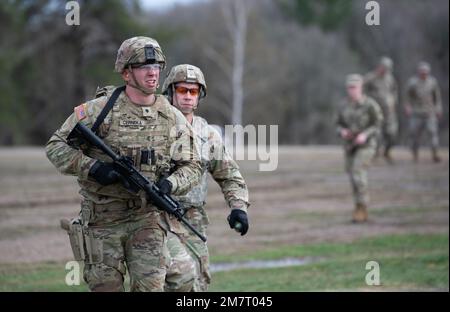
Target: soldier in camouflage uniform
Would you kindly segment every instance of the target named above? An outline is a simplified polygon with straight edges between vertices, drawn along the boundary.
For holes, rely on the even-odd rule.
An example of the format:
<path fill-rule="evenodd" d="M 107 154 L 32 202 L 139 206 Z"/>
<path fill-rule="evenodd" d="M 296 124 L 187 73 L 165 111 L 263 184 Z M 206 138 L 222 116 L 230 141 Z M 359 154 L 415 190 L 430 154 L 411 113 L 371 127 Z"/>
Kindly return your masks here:
<path fill-rule="evenodd" d="M 418 75 L 409 79 L 407 86 L 407 102 L 405 106 L 405 111 L 409 119 L 409 128 L 411 141 L 411 145 L 414 161 L 418 162 L 419 144 L 420 137 L 424 129 L 430 134 L 432 157 L 434 162 L 442 161 L 438 154 L 439 141 L 438 132 L 438 122 L 442 115 L 442 106 L 440 89 L 436 79 L 430 75 L 430 65 L 425 62 L 421 62 L 417 67 Z"/>
<path fill-rule="evenodd" d="M 342 102 L 338 112 L 337 123 L 337 131 L 339 136 L 344 140 L 345 160 L 346 170 L 349 175 L 353 191 L 355 206 L 353 217 L 353 222 L 364 222 L 368 220 L 367 208 L 369 201 L 368 189 L 367 170 L 375 153 L 377 141 L 376 141 L 383 119 L 382 113 L 380 107 L 374 100 L 367 96 L 362 91 L 363 79 L 361 75 L 353 74 L 348 76 L 346 81 L 348 97 Z"/>
<path fill-rule="evenodd" d="M 84 153 L 69 146 L 66 139 L 78 121 L 91 127 L 108 100 L 108 96 L 101 96 L 76 107 L 60 129 L 55 132 L 46 145 L 47 156 L 61 173 L 77 176 L 82 198 L 80 220 L 72 223 L 68 235 L 74 240 L 78 250 L 73 249 L 76 260 L 85 260 L 84 279 L 92 291 L 123 291 L 126 269 L 130 275 L 131 291 L 163 291 L 169 258 L 167 246 L 167 232 L 180 225 L 171 217 L 148 202 L 144 194 L 135 195 L 122 186 L 122 178 L 106 155 L 94 148 L 83 148 Z M 165 97 L 156 95 L 160 71 L 165 65 L 165 58 L 159 45 L 154 39 L 146 37 L 134 37 L 124 41 L 119 48 L 114 70 L 119 73 L 127 84 L 98 130 L 98 135 L 118 154 L 130 157 L 138 170 L 150 180 L 155 181 L 166 175 L 172 166 L 171 175 L 159 183 L 161 191 L 167 194 L 182 195 L 199 182 L 201 175 L 199 156 L 193 145 L 193 133 L 184 116 L 169 103 Z"/>
<path fill-rule="evenodd" d="M 201 156 L 203 173 L 200 184 L 192 189 L 187 195 L 177 197 L 187 210 L 186 217 L 205 237 L 209 221 L 205 208 L 207 193 L 207 174 L 209 173 L 220 186 L 226 201 L 231 210 L 229 221 L 230 228 L 234 228 L 237 222 L 241 223 L 240 235 L 245 235 L 248 229 L 247 209 L 249 205 L 247 187 L 236 163 L 226 151 L 220 135 L 217 130 L 208 124 L 206 120 L 194 114 L 200 100 L 206 96 L 207 88 L 203 73 L 199 68 L 192 65 L 182 64 L 173 67 L 164 82 L 162 90 L 172 104 L 181 111 L 193 127 Z M 208 245 L 190 233 L 187 238 L 180 235 L 172 235 L 169 239 L 168 244 L 171 257 L 171 262 L 166 279 L 166 289 L 172 291 L 189 290 L 191 287 L 193 291 L 206 291 L 210 282 Z M 194 265 L 196 270 L 191 270 Z"/>
<path fill-rule="evenodd" d="M 384 146 L 384 157 L 390 164 L 393 161 L 391 156 L 390 151 L 395 142 L 398 132 L 398 124 L 397 111 L 398 95 L 397 84 L 392 74 L 393 64 L 392 60 L 387 57 L 382 57 L 376 69 L 365 76 L 364 85 L 365 93 L 376 101 L 380 106 L 383 113 L 384 121 L 382 126 L 381 137 L 377 145 L 377 155 L 382 142 Z"/>

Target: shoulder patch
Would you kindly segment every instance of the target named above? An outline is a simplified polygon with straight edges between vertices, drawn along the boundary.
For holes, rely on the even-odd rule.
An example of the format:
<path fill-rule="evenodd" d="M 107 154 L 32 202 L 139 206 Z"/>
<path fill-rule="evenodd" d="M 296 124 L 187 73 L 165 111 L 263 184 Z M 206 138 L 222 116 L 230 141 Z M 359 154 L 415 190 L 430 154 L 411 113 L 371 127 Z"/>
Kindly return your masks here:
<path fill-rule="evenodd" d="M 80 121 L 87 117 L 86 112 L 86 103 L 84 103 L 74 108 L 74 110 L 77 120 Z"/>

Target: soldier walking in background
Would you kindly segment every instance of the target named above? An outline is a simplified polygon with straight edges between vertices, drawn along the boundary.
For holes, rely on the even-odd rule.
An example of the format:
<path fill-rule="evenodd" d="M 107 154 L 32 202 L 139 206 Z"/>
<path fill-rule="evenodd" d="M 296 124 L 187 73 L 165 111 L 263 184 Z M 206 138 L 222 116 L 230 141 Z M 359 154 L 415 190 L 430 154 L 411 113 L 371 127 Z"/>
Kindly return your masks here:
<path fill-rule="evenodd" d="M 411 148 L 414 161 L 417 162 L 419 155 L 419 142 L 424 128 L 429 135 L 433 162 L 440 162 L 441 160 L 438 154 L 439 141 L 438 130 L 438 123 L 442 116 L 442 108 L 440 88 L 436 79 L 430 75 L 431 68 L 429 64 L 425 62 L 420 62 L 417 68 L 417 74 L 409 79 L 407 87 L 407 101 L 405 105 L 405 112 L 409 119 L 409 132 L 411 143 Z"/>
<path fill-rule="evenodd" d="M 383 117 L 380 107 L 374 100 L 363 93 L 363 76 L 356 74 L 347 76 L 346 83 L 348 97 L 343 100 L 338 110 L 337 123 L 337 134 L 344 140 L 345 160 L 346 170 L 349 176 L 353 192 L 355 207 L 353 213 L 353 222 L 366 222 L 368 218 L 367 210 L 369 202 L 367 170 L 375 154 L 378 134 L 383 121 Z"/>
<path fill-rule="evenodd" d="M 364 92 L 378 103 L 383 113 L 383 121 L 381 134 L 377 143 L 376 155 L 378 155 L 381 146 L 384 146 L 384 150 L 383 155 L 387 162 L 393 163 L 391 152 L 391 148 L 395 143 L 398 133 L 397 102 L 398 104 L 398 90 L 396 81 L 392 73 L 393 69 L 393 61 L 387 57 L 382 57 L 377 67 L 374 71 L 368 73 L 364 78 Z"/>

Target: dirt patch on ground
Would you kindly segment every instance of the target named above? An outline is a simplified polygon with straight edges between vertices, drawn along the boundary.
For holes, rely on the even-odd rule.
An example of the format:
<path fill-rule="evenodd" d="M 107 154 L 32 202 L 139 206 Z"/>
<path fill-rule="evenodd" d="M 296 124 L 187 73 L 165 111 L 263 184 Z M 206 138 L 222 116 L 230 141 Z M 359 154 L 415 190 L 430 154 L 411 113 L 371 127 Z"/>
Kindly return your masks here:
<path fill-rule="evenodd" d="M 219 188 L 211 181 L 208 208 L 211 224 L 209 229 L 208 242 L 212 254 L 233 254 L 241 251 L 256 250 L 291 244 L 308 244 L 322 242 L 346 242 L 361 238 L 386 234 L 415 233 L 449 233 L 449 182 L 448 150 L 442 150 L 443 163 L 433 164 L 429 153 L 424 154 L 419 164 L 413 164 L 409 152 L 405 149 L 394 150 L 395 166 L 388 165 L 382 160 L 376 160 L 369 173 L 371 199 L 370 222 L 363 225 L 355 225 L 350 222 L 352 203 L 348 179 L 343 169 L 342 150 L 338 147 L 327 147 L 283 147 L 279 149 L 278 169 L 273 172 L 258 172 L 256 162 L 244 161 L 239 163 L 249 187 L 251 203 L 250 212 L 251 227 L 249 233 L 243 237 L 229 229 L 226 219 L 228 212 Z M 0 263 L 58 261 L 72 258 L 67 235 L 59 227 L 59 218 L 75 216 L 79 210 L 76 178 L 60 175 L 46 159 L 42 149 L 0 149 L 0 190 Z"/>

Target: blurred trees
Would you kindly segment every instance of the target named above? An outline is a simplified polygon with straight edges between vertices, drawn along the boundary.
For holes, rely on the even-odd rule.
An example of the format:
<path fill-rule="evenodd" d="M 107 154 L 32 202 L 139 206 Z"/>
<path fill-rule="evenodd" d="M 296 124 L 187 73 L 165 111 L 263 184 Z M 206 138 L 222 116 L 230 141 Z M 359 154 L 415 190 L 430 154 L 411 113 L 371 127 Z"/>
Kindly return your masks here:
<path fill-rule="evenodd" d="M 443 142 L 448 145 L 448 135 L 449 117 L 448 113 L 449 83 L 449 2 L 442 0 L 420 1 L 422 0 L 398 1 L 379 0 L 381 20 L 381 25 L 376 27 L 361 27 L 361 21 L 365 19 L 364 1 L 354 1 L 352 15 L 342 31 L 345 35 L 349 46 L 358 56 L 360 62 L 364 69 L 374 67 L 378 61 L 381 55 L 388 55 L 394 60 L 394 74 L 398 81 L 401 93 L 400 98 L 401 102 L 405 97 L 405 89 L 408 78 L 415 74 L 418 62 L 424 60 L 430 63 L 432 68 L 431 74 L 437 78 L 443 94 L 444 117 L 441 123 L 441 137 Z M 404 114 L 399 110 L 400 121 L 403 139 L 407 131 L 407 126 Z"/>
<path fill-rule="evenodd" d="M 121 83 L 112 73 L 114 66 L 114 56 L 123 38 L 138 33 L 144 33 L 144 27 L 132 18 L 133 12 L 139 10 L 138 1 L 103 0 L 79 0 L 81 26 L 68 26 L 65 22 L 66 11 L 65 7 L 66 1 L 41 0 L 29 1 L 10 0 L 0 2 L 0 35 L 2 39 L 0 45 L 0 68 L 3 74 L 0 79 L 0 144 L 43 144 L 49 136 L 80 102 L 92 95 L 99 83 Z"/>
<path fill-rule="evenodd" d="M 69 27 L 65 23 L 65 1 L 45 0 L 30 1 L 9 0 L 0 2 L 0 67 L 3 73 L 0 79 L 0 144 L 43 144 L 78 104 L 90 98 L 98 85 L 121 84 L 119 75 L 112 73 L 117 49 L 124 39 L 137 35 L 148 35 L 158 40 L 167 56 L 169 67 L 181 63 L 192 63 L 203 69 L 208 83 L 208 97 L 200 104 L 199 113 L 213 123 L 221 125 L 236 123 L 236 103 L 242 102 L 242 124 L 279 124 L 279 143 L 298 144 L 336 143 L 333 120 L 336 104 L 344 94 L 344 79 L 346 74 L 353 72 L 365 73 L 373 68 L 382 55 L 390 55 L 395 63 L 394 73 L 403 91 L 406 80 L 414 73 L 417 62 L 423 59 L 429 61 L 442 89 L 445 111 L 441 134 L 444 142 L 448 143 L 448 2 L 444 0 L 401 0 L 393 1 L 379 0 L 381 11 L 381 26 L 369 26 L 365 25 L 365 0 L 227 0 L 193 3 L 187 6 L 178 6 L 167 12 L 142 12 L 138 0 L 79 0 L 81 11 L 81 25 Z M 236 10 L 238 4 L 246 9 Z M 402 119 L 403 140 L 405 127 Z"/>
<path fill-rule="evenodd" d="M 319 25 L 324 31 L 334 31 L 344 23 L 350 16 L 352 12 L 352 0 L 318 0 L 314 1 L 306 0 L 297 0 L 293 1 L 287 0 L 278 0 L 285 13 L 294 17 L 304 26 Z"/>

